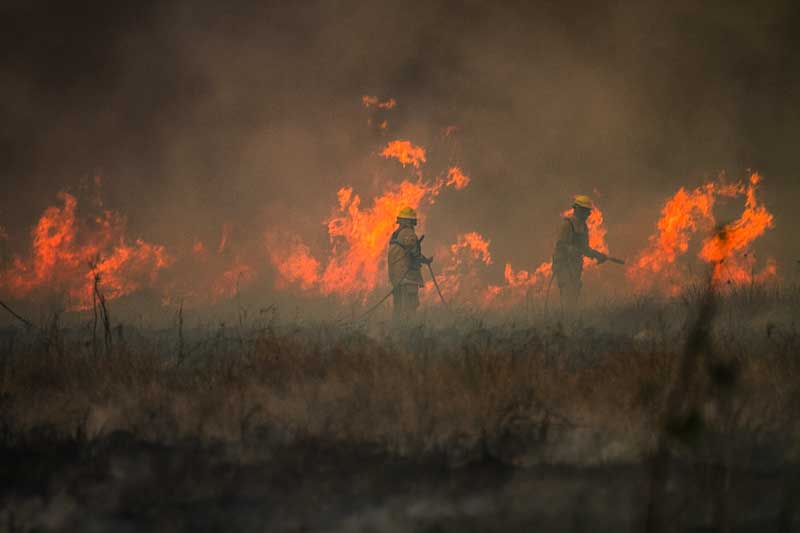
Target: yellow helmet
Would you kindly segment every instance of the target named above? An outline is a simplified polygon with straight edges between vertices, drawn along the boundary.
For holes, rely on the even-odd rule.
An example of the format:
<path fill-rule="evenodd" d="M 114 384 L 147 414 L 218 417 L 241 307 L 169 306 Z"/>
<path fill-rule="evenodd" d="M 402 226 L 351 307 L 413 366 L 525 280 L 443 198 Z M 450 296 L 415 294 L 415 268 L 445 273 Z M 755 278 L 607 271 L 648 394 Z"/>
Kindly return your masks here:
<path fill-rule="evenodd" d="M 593 207 L 592 201 L 590 197 L 585 195 L 576 195 L 574 198 L 574 205 L 588 209 L 592 209 Z"/>
<path fill-rule="evenodd" d="M 412 208 L 407 206 L 402 208 L 399 213 L 397 217 L 399 219 L 407 219 L 417 221 L 417 216 L 416 211 Z"/>

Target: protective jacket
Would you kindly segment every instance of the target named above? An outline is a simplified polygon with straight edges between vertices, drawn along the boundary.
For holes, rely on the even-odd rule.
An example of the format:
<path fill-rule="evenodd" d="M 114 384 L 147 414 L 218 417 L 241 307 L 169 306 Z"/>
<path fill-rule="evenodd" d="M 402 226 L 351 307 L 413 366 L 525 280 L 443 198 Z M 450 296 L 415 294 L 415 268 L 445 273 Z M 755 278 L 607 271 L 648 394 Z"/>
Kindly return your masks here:
<path fill-rule="evenodd" d="M 573 216 L 565 218 L 557 236 L 553 259 L 553 271 L 561 277 L 573 276 L 579 280 L 583 269 L 583 256 L 599 259 L 604 255 L 589 246 L 589 237 L 587 225 L 584 221 Z"/>
<path fill-rule="evenodd" d="M 391 236 L 388 254 L 388 269 L 390 282 L 393 286 L 404 285 L 413 285 L 419 287 L 424 285 L 421 273 L 421 266 L 425 258 L 421 252 L 420 242 L 412 225 L 401 225 Z"/>

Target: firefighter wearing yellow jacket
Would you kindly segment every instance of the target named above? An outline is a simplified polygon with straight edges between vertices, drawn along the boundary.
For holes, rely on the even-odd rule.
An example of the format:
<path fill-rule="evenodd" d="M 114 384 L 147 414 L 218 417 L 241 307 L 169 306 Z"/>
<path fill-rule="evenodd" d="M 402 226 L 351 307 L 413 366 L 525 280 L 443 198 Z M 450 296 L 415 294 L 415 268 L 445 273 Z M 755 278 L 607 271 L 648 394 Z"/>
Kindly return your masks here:
<path fill-rule="evenodd" d="M 587 196 L 580 195 L 575 197 L 572 215 L 564 219 L 557 235 L 553 259 L 553 272 L 560 291 L 562 306 L 565 310 L 574 311 L 577 307 L 582 284 L 583 257 L 589 257 L 594 259 L 599 263 L 603 263 L 608 259 L 605 254 L 590 247 L 587 220 L 593 207 L 591 199 Z"/>
<path fill-rule="evenodd" d="M 397 219 L 398 227 L 391 237 L 388 252 L 388 269 L 389 279 L 393 289 L 393 317 L 396 322 L 406 321 L 413 317 L 419 305 L 419 289 L 424 286 L 420 265 L 432 263 L 433 259 L 424 256 L 421 251 L 421 239 L 416 235 L 415 228 L 417 221 L 416 212 L 410 207 L 405 207 L 399 211 Z"/>

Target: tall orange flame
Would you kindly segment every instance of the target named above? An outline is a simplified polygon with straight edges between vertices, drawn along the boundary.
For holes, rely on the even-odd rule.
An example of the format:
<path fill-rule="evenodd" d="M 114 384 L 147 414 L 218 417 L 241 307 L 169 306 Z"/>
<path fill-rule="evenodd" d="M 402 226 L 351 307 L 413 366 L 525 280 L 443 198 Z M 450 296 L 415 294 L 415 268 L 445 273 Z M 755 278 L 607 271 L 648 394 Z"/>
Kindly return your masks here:
<path fill-rule="evenodd" d="M 108 300 L 123 296 L 154 283 L 159 272 L 171 262 L 163 246 L 151 244 L 139 239 L 130 245 L 125 239 L 125 220 L 118 214 L 108 211 L 97 217 L 88 225 L 80 225 L 76 217 L 77 199 L 69 194 L 59 193 L 63 207 L 53 206 L 47 208 L 32 231 L 33 247 L 30 258 L 15 257 L 10 268 L 3 273 L 0 289 L 16 298 L 22 298 L 39 289 L 54 291 L 65 295 L 69 306 L 75 309 L 83 309 L 91 306 L 95 275 L 99 276 L 101 289 Z"/>
<path fill-rule="evenodd" d="M 752 253 L 747 253 L 749 245 L 767 230 L 773 227 L 773 216 L 763 205 L 759 204 L 756 195 L 756 189 L 761 179 L 759 175 L 754 173 L 751 177 L 746 191 L 746 198 L 745 209 L 739 218 L 721 228 L 704 241 L 699 256 L 705 261 L 714 265 L 713 276 L 713 281 L 717 283 L 724 281 L 730 283 L 748 283 L 752 281 L 754 276 L 755 258 Z M 775 265 L 773 261 L 767 267 L 767 271 L 775 271 Z"/>
<path fill-rule="evenodd" d="M 698 232 L 712 233 L 715 226 L 714 207 L 718 197 L 734 197 L 746 194 L 745 210 L 739 219 L 721 229 L 713 236 L 706 238 L 698 255 L 703 261 L 714 264 L 713 280 L 718 281 L 725 279 L 732 282 L 742 282 L 751 280 L 753 275 L 754 257 L 744 252 L 751 243 L 773 225 L 773 217 L 756 199 L 756 190 L 761 177 L 753 173 L 747 187 L 741 183 L 726 184 L 721 182 L 709 182 L 689 192 L 682 187 L 665 205 L 657 225 L 657 232 L 649 238 L 649 245 L 628 269 L 627 276 L 639 290 L 656 288 L 673 295 L 679 293 L 686 285 L 696 279 L 690 268 L 678 264 L 678 259 L 687 254 L 692 236 Z M 774 270 L 774 263 L 770 263 L 765 272 Z"/>
<path fill-rule="evenodd" d="M 361 197 L 348 186 L 338 190 L 338 207 L 326 222 L 331 246 L 330 254 L 324 265 L 312 255 L 308 247 L 297 237 L 292 237 L 288 244 L 273 233 L 267 234 L 266 241 L 269 257 L 279 276 L 277 283 L 279 287 L 295 285 L 304 290 L 316 289 L 322 295 L 364 295 L 374 290 L 376 286 L 386 284 L 385 254 L 389 239 L 396 226 L 396 217 L 401 208 L 408 206 L 416 209 L 433 203 L 444 187 L 462 188 L 470 181 L 459 169 L 457 178 L 441 178 L 432 183 L 419 180 L 415 182 L 405 181 L 391 188 L 373 200 L 371 207 L 363 208 Z"/>

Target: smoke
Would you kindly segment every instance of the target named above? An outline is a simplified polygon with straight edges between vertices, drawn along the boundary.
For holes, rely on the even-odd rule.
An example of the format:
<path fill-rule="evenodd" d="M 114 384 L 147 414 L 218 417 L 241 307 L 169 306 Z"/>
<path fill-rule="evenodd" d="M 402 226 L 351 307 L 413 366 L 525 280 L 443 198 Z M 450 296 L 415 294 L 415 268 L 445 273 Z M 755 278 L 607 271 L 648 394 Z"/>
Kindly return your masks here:
<path fill-rule="evenodd" d="M 261 247 L 266 229 L 289 229 L 313 250 L 327 247 L 326 220 L 340 187 L 351 186 L 368 201 L 387 184 L 412 176 L 412 171 L 378 155 L 391 139 L 405 139 L 426 149 L 428 172 L 437 174 L 456 162 L 473 181 L 463 192 L 441 198 L 425 225 L 430 250 L 450 246 L 457 234 L 476 231 L 493 242 L 487 282 L 502 283 L 505 263 L 531 271 L 548 258 L 560 216 L 574 193 L 592 194 L 603 208 L 611 253 L 631 257 L 646 244 L 663 202 L 681 186 L 692 188 L 725 169 L 735 179 L 757 169 L 764 177 L 764 202 L 774 214 L 776 230 L 757 244 L 787 266 L 800 257 L 800 243 L 790 235 L 798 217 L 791 203 L 798 193 L 793 141 L 800 126 L 800 107 L 793 97 L 800 85 L 800 56 L 790 46 L 796 15 L 789 0 L 749 6 L 686 3 L 624 2 L 607 7 L 542 3 L 447 2 L 281 3 L 230 7 L 214 2 L 146 2 L 134 11 L 96 2 L 89 18 L 75 18 L 70 9 L 45 2 L 13 3 L 2 8 L 4 24 L 0 45 L 9 52 L 0 71 L 0 112 L 6 127 L 0 134 L 0 151 L 7 163 L 0 172 L 9 191 L 0 200 L 9 249 L 22 249 L 37 218 L 61 190 L 74 191 L 86 176 L 103 175 L 105 204 L 126 215 L 132 237 L 176 249 L 200 241 L 213 250 L 226 223 L 230 225 L 232 251 Z M 610 281 L 624 284 L 624 272 L 608 270 Z M 364 96 L 378 99 L 366 107 Z"/>

